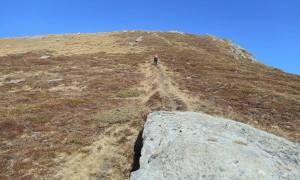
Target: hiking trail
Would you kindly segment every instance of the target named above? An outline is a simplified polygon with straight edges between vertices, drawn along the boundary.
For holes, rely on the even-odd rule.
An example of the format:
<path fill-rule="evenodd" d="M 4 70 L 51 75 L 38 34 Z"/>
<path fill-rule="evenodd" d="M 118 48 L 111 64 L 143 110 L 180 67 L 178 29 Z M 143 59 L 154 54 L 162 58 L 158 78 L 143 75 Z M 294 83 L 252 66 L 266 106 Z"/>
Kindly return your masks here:
<path fill-rule="evenodd" d="M 167 69 L 165 65 L 161 62 L 156 66 L 152 65 L 154 64 L 148 63 L 142 65 L 141 70 L 145 75 L 145 79 L 142 83 L 145 92 L 145 96 L 141 98 L 146 105 L 153 110 L 182 111 L 190 111 L 194 110 L 193 101 L 189 96 L 179 89 L 177 83 L 171 80 L 171 79 L 168 75 Z"/>

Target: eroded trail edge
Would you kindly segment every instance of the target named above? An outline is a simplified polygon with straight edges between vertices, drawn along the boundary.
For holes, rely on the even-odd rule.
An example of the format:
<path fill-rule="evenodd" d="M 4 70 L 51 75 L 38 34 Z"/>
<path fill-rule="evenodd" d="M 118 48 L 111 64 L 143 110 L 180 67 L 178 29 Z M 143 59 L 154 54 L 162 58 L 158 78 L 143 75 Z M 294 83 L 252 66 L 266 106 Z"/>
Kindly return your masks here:
<path fill-rule="evenodd" d="M 106 129 L 101 136 L 100 136 L 89 146 L 84 147 L 80 151 L 72 153 L 71 155 L 61 154 L 60 158 L 65 161 L 60 167 L 55 177 L 57 179 L 91 179 L 95 178 L 114 179 L 122 179 L 124 175 L 122 175 L 120 171 L 126 171 L 129 173 L 131 166 L 130 162 L 128 162 L 128 151 L 132 149 L 132 145 L 136 137 L 139 132 L 131 127 L 126 123 L 121 126 L 119 125 L 114 125 Z M 121 144 L 123 148 L 117 148 Z M 119 134 L 124 134 L 124 136 L 120 136 Z"/>

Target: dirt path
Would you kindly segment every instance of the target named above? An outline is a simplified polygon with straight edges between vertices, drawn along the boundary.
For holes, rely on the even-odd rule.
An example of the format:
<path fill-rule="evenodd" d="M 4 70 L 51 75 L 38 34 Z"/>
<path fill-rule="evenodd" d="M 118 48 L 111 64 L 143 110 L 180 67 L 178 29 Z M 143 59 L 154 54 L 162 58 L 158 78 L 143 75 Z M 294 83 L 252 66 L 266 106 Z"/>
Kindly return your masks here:
<path fill-rule="evenodd" d="M 145 92 L 145 96 L 143 97 L 143 101 L 147 106 L 153 110 L 165 110 L 174 111 L 178 110 L 185 111 L 190 111 L 194 110 L 193 104 L 195 103 L 190 97 L 179 89 L 177 84 L 173 81 L 171 79 L 168 74 L 166 66 L 160 62 L 158 66 L 154 66 L 153 64 L 149 63 L 144 64 L 141 68 L 141 70 L 145 75 L 145 79 L 142 83 Z"/>

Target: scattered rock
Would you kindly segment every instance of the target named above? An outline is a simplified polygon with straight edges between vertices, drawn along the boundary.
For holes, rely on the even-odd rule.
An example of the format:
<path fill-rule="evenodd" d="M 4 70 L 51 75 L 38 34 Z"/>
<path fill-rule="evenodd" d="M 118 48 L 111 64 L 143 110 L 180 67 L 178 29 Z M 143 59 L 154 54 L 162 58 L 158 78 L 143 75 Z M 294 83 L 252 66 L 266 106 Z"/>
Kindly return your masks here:
<path fill-rule="evenodd" d="M 300 145 L 276 136 L 254 128 L 248 125 L 231 120 L 210 116 L 202 113 L 186 112 L 154 112 L 149 115 L 145 124 L 143 134 L 143 147 L 141 152 L 140 165 L 140 169 L 132 173 L 130 178 L 131 180 L 144 179 L 242 179 L 300 179 Z"/>
<path fill-rule="evenodd" d="M 205 36 L 211 38 L 213 41 L 224 42 L 227 40 L 220 38 L 219 38 L 210 34 L 206 34 Z"/>
<path fill-rule="evenodd" d="M 46 60 L 51 57 L 47 55 L 43 55 L 45 56 L 41 56 L 40 59 L 45 60 Z"/>
<path fill-rule="evenodd" d="M 239 60 L 244 58 L 249 59 L 253 62 L 258 62 L 253 56 L 253 55 L 241 47 L 235 44 L 231 41 L 226 39 L 219 38 L 215 36 L 208 34 L 205 35 L 205 36 L 213 40 L 218 42 L 225 43 L 229 48 L 229 53 L 233 55 L 236 60 Z"/>
<path fill-rule="evenodd" d="M 47 81 L 50 83 L 53 83 L 58 82 L 64 80 L 62 79 L 52 79 Z"/>
<path fill-rule="evenodd" d="M 35 132 L 33 131 L 31 135 L 31 136 L 36 138 L 38 136 L 42 133 L 38 132 Z"/>
<path fill-rule="evenodd" d="M 74 65 L 76 66 L 72 66 L 69 68 L 74 69 L 78 69 L 78 66 Z"/>
<path fill-rule="evenodd" d="M 26 80 L 24 79 L 16 79 L 18 80 L 13 80 L 5 81 L 4 84 L 14 84 L 18 83 L 23 82 Z"/>
<path fill-rule="evenodd" d="M 240 58 L 246 58 L 251 59 L 252 62 L 257 62 L 257 60 L 253 57 L 251 53 L 247 52 L 246 50 L 235 44 L 230 41 L 227 41 L 228 44 L 230 48 L 230 50 L 234 55 L 235 59 L 240 60 Z"/>
<path fill-rule="evenodd" d="M 40 35 L 36 36 L 28 37 L 28 39 L 41 39 L 45 37 L 45 35 Z"/>
<path fill-rule="evenodd" d="M 186 33 L 182 32 L 176 30 L 172 30 L 168 32 L 173 33 L 184 35 Z"/>
<path fill-rule="evenodd" d="M 139 37 L 134 41 L 137 42 L 141 42 L 143 38 L 141 35 L 140 37 Z"/>

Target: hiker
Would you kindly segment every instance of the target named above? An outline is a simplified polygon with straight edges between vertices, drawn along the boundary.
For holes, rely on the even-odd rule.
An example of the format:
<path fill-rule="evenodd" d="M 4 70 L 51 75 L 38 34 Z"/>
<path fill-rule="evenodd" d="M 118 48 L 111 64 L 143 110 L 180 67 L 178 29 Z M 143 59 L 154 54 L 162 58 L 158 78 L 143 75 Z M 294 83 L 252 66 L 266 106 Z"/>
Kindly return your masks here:
<path fill-rule="evenodd" d="M 158 54 L 157 52 L 154 56 L 154 65 L 156 66 L 158 62 Z"/>

